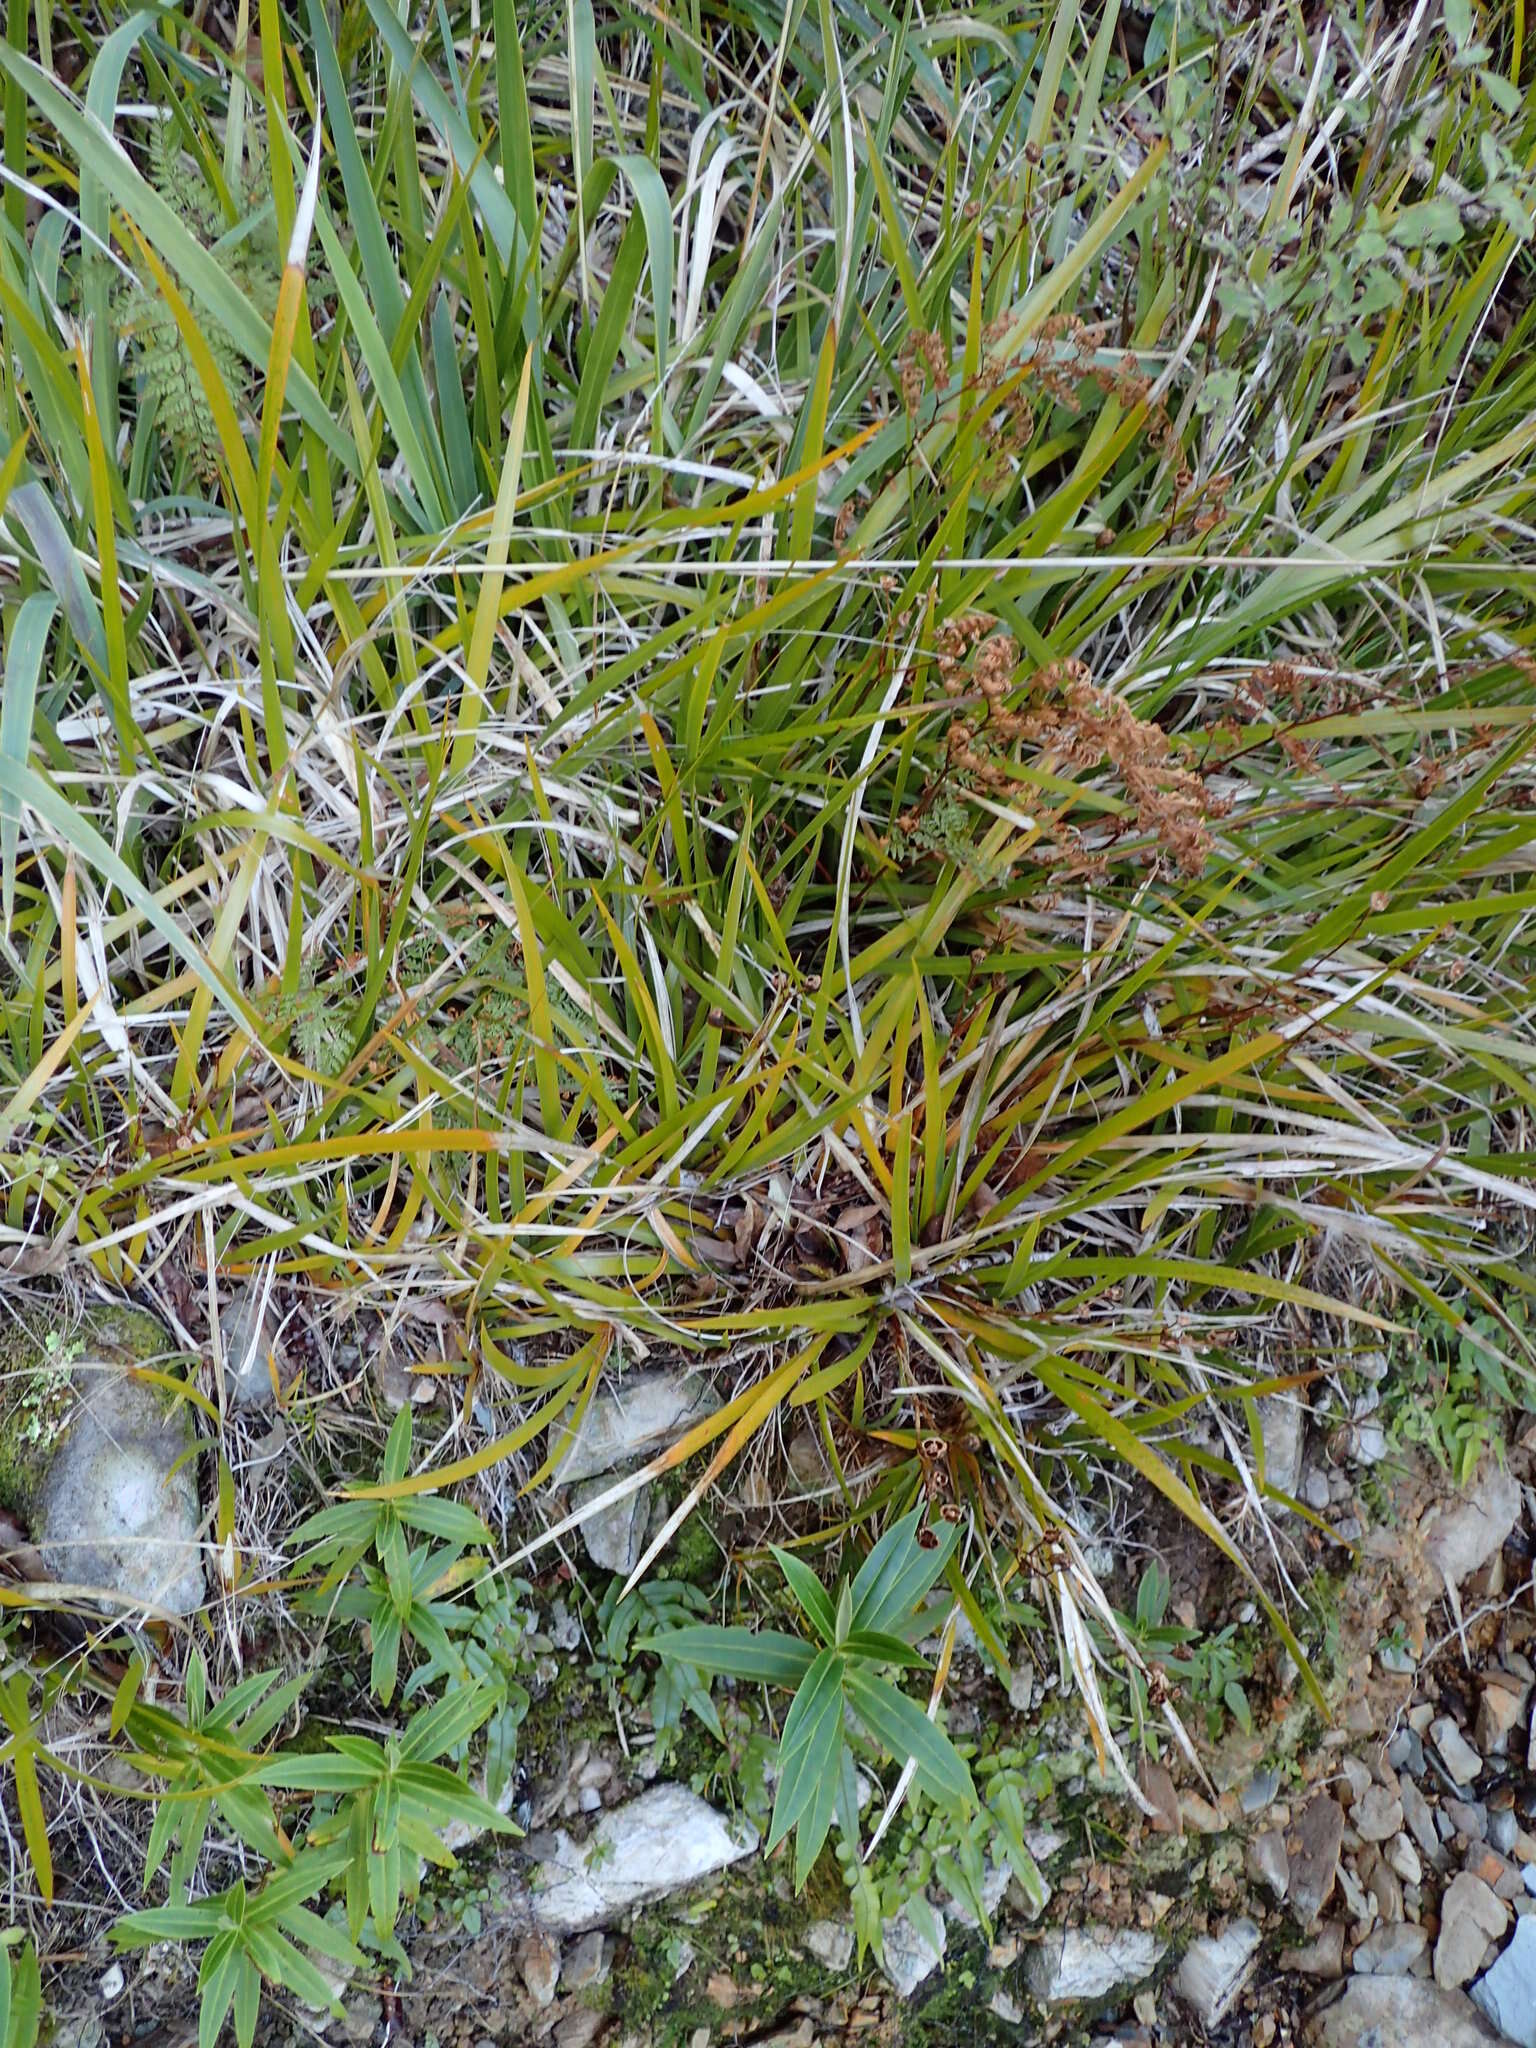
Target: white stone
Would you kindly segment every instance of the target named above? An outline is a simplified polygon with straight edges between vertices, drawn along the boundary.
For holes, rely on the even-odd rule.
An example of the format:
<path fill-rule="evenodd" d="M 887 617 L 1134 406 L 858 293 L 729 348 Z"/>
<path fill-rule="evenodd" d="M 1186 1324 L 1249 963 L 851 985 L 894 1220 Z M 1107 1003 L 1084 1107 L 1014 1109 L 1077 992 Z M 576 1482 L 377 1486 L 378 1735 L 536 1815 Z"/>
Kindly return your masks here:
<path fill-rule="evenodd" d="M 819 1919 L 808 1928 L 805 1939 L 807 1948 L 814 1958 L 835 1975 L 847 1970 L 852 1960 L 854 1949 L 854 1935 L 852 1927 L 846 1922 Z"/>
<path fill-rule="evenodd" d="M 1154 1972 L 1168 1945 L 1149 1932 L 1135 1929 L 1112 1929 L 1092 1925 L 1080 1928 L 1053 1929 L 1032 1952 L 1025 1971 L 1031 1991 L 1044 2004 L 1104 1998 L 1121 1987 L 1140 1985 Z"/>
<path fill-rule="evenodd" d="M 1384 1852 L 1387 1862 L 1394 1872 L 1406 1885 L 1418 1885 L 1422 1880 L 1422 1863 L 1420 1857 L 1406 1833 L 1399 1833 L 1388 1843 Z"/>
<path fill-rule="evenodd" d="M 1517 1919 L 1512 1939 L 1489 1970 L 1472 1987 L 1471 1998 L 1508 2040 L 1519 2048 L 1536 2048 L 1536 1918 L 1524 1916 Z"/>
<path fill-rule="evenodd" d="M 599 1568 L 625 1576 L 634 1570 L 643 1556 L 653 1490 L 647 1483 L 620 1500 L 583 1518 L 579 1526 L 588 1555 Z M 583 1482 L 573 1490 L 571 1506 L 574 1514 L 612 1489 L 613 1481 L 607 1476 Z"/>
<path fill-rule="evenodd" d="M 1246 1917 L 1235 1920 L 1220 1935 L 1201 1937 L 1192 1942 L 1180 1963 L 1175 1980 L 1178 1991 L 1206 2028 L 1217 2025 L 1228 2013 L 1253 1968 L 1261 1940 L 1259 1927 Z"/>
<path fill-rule="evenodd" d="M 1488 1464 L 1479 1470 L 1473 1495 L 1445 1505 L 1425 1532 L 1425 1552 L 1430 1562 L 1453 1587 L 1458 1587 L 1501 1549 L 1521 1512 L 1522 1488 L 1508 1472 Z"/>
<path fill-rule="evenodd" d="M 941 1963 L 948 1942 L 944 1913 L 930 1908 L 939 1940 L 937 1949 L 915 1923 L 907 1907 L 903 1907 L 896 1915 L 882 1922 L 882 1948 L 885 1973 L 901 1996 L 909 1997 Z"/>
<path fill-rule="evenodd" d="M 80 1405 L 39 1489 L 33 1524 L 35 1542 L 51 1578 L 117 1593 L 130 1606 L 149 1606 L 177 1616 L 198 1610 L 207 1598 L 204 1565 L 196 1537 L 201 1515 L 192 1451 L 195 1441 L 189 1404 L 174 1407 L 161 1389 L 130 1379 L 114 1360 L 94 1369 L 89 1361 L 74 1367 Z"/>
<path fill-rule="evenodd" d="M 686 1787 L 668 1783 L 655 1785 L 635 1799 L 604 1814 L 584 1844 L 573 1844 L 563 1832 L 557 1833 L 554 1852 L 539 1865 L 533 1879 L 532 1908 L 536 1925 L 552 1934 L 574 1934 L 605 1924 L 628 1910 L 678 1890 L 747 1857 L 757 1846 L 757 1831 L 744 1821 L 729 1821 Z"/>
<path fill-rule="evenodd" d="M 563 1423 L 552 1430 L 549 1451 L 559 1459 L 554 1475 L 558 1484 L 570 1484 L 622 1466 L 642 1463 L 720 1405 L 707 1381 L 698 1375 L 642 1372 L 626 1375 L 614 1391 L 596 1394 L 576 1433 Z"/>

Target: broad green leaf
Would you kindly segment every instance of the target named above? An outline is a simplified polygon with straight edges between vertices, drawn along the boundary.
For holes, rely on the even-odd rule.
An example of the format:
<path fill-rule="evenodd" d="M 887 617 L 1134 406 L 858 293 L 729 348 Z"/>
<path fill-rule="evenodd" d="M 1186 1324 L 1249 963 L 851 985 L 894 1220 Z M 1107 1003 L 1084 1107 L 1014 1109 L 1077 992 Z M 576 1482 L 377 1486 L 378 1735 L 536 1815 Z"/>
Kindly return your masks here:
<path fill-rule="evenodd" d="M 804 1562 L 778 1546 L 772 1546 L 772 1552 L 789 1585 L 794 1597 L 824 1645 L 831 1646 L 836 1635 L 836 1618 L 831 1601 L 820 1581 Z"/>
<path fill-rule="evenodd" d="M 684 1627 L 659 1636 L 640 1638 L 634 1646 L 668 1658 L 686 1662 L 703 1671 L 774 1685 L 798 1686 L 813 1661 L 813 1649 L 803 1640 L 778 1631 L 728 1627 Z"/>
<path fill-rule="evenodd" d="M 825 1780 L 825 1812 L 829 1819 L 842 1746 L 843 1682 L 847 1667 L 839 1652 L 826 1648 L 815 1657 L 791 1705 L 779 1744 L 779 1776 L 767 1848 L 771 1851 L 808 1808 Z"/>
<path fill-rule="evenodd" d="M 919 1783 L 929 1795 L 943 1804 L 973 1806 L 977 1803 L 970 1770 L 947 1736 L 914 1702 L 887 1681 L 857 1666 L 847 1672 L 845 1688 L 850 1704 L 875 1741 L 903 1765 L 910 1760 L 916 1764 Z"/>

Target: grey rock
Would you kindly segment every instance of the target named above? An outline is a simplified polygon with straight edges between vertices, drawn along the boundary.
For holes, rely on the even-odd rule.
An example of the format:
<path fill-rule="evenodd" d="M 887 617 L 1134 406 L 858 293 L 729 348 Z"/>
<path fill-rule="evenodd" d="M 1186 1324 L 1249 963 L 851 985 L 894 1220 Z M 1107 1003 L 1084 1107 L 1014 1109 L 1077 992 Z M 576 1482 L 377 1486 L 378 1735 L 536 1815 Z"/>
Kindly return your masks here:
<path fill-rule="evenodd" d="M 583 1934 L 568 1946 L 562 1958 L 561 1975 L 567 1989 L 574 1993 L 605 1982 L 610 1972 L 613 1947 L 600 1930 L 594 1929 Z"/>
<path fill-rule="evenodd" d="M 822 1966 L 835 1974 L 841 1974 L 850 1967 L 854 1950 L 854 1932 L 849 1923 L 823 1919 L 815 1922 L 808 1928 L 805 1939 L 807 1949 Z"/>
<path fill-rule="evenodd" d="M 1044 2004 L 1105 1998 L 1119 1988 L 1139 1985 L 1152 1975 L 1166 1950 L 1166 1943 L 1147 1931 L 1090 1926 L 1055 1929 L 1031 1952 L 1025 1971 L 1032 1994 Z"/>
<path fill-rule="evenodd" d="M 1383 1854 L 1388 1864 L 1405 1885 L 1414 1886 L 1421 1883 L 1423 1874 L 1421 1860 L 1417 1850 L 1406 1834 L 1400 1832 L 1384 1847 Z"/>
<path fill-rule="evenodd" d="M 1382 1843 L 1398 1833 L 1403 1823 L 1403 1809 L 1401 1799 L 1394 1796 L 1383 1786 L 1372 1784 L 1351 1811 L 1350 1822 L 1364 1841 Z"/>
<path fill-rule="evenodd" d="M 615 1390 L 595 1395 L 577 1431 L 563 1424 L 552 1431 L 549 1451 L 560 1459 L 555 1474 L 558 1483 L 571 1484 L 620 1467 L 641 1463 L 719 1407 L 709 1383 L 699 1375 L 642 1372 L 625 1375 Z"/>
<path fill-rule="evenodd" d="M 1401 1922 L 1380 1927 L 1359 1944 L 1354 1953 L 1352 1967 L 1360 1975 L 1397 1976 L 1408 1974 L 1427 1950 L 1429 1938 L 1425 1928 L 1411 1923 Z"/>
<path fill-rule="evenodd" d="M 1505 1808 L 1489 1814 L 1486 1837 L 1492 1847 L 1501 1854 L 1508 1856 L 1514 1849 L 1520 1830 L 1518 1818 L 1512 1808 Z"/>
<path fill-rule="evenodd" d="M 1260 1930 L 1252 1920 L 1241 1918 L 1233 1921 L 1219 1936 L 1203 1936 L 1192 1942 L 1181 1961 L 1175 1979 L 1178 1992 L 1206 2027 L 1217 2025 L 1227 2014 L 1251 1972 L 1260 1946 Z"/>
<path fill-rule="evenodd" d="M 1479 1842 L 1485 1839 L 1489 1822 L 1488 1810 L 1485 1803 L 1448 1798 L 1442 1801 L 1442 1810 L 1450 1819 L 1456 1831 L 1472 1842 Z"/>
<path fill-rule="evenodd" d="M 653 1490 L 648 1482 L 623 1498 L 586 1516 L 579 1525 L 585 1548 L 593 1563 L 602 1569 L 626 1576 L 635 1569 L 644 1554 Z M 590 1503 L 596 1502 L 617 1482 L 606 1476 L 580 1483 L 572 1492 L 572 1513 L 579 1513 Z"/>
<path fill-rule="evenodd" d="M 1339 1760 L 1339 1771 L 1349 1786 L 1351 1797 L 1351 1818 L 1353 1818 L 1353 1807 L 1366 1796 L 1374 1782 L 1371 1771 L 1362 1759 L 1352 1755 L 1346 1755 Z"/>
<path fill-rule="evenodd" d="M 1425 1762 L 1422 1740 L 1414 1730 L 1404 1727 L 1393 1736 L 1387 1747 L 1387 1760 L 1396 1773 L 1406 1771 L 1416 1778 L 1423 1775 Z"/>
<path fill-rule="evenodd" d="M 1510 1908 L 1479 1878 L 1465 1871 L 1453 1877 L 1441 1900 L 1441 1927 L 1434 1954 L 1434 1978 L 1442 1989 L 1458 1988 L 1476 1975 L 1489 1942 L 1503 1936 L 1510 1917 Z"/>
<path fill-rule="evenodd" d="M 1356 1465 L 1371 1466 L 1384 1461 L 1389 1447 L 1384 1427 L 1376 1421 L 1361 1421 L 1352 1425 L 1349 1431 L 1351 1461 Z"/>
<path fill-rule="evenodd" d="M 1460 1787 L 1472 1783 L 1481 1773 L 1484 1761 L 1466 1740 L 1452 1717 L 1442 1715 L 1432 1722 L 1429 1732 L 1431 1741 L 1450 1776 Z"/>
<path fill-rule="evenodd" d="M 1443 1866 L 1444 1854 L 1435 1822 L 1434 1811 L 1412 1780 L 1405 1777 L 1400 1779 L 1399 1790 L 1404 1810 L 1405 1822 L 1416 1843 L 1427 1858 L 1437 1868 Z"/>
<path fill-rule="evenodd" d="M 1463 1994 L 1445 1991 L 1427 1980 L 1405 1977 L 1356 1976 L 1351 1979 L 1342 1996 L 1314 2021 L 1304 2037 L 1310 2048 L 1485 2048 L 1498 2038 Z"/>
<path fill-rule="evenodd" d="M 1521 2048 L 1536 2048 L 1536 1918 L 1522 1917 L 1517 1920 L 1512 1939 L 1488 1971 L 1472 1988 L 1471 1998 L 1507 2040 Z"/>
<path fill-rule="evenodd" d="M 1250 1878 L 1268 1889 L 1276 1901 L 1284 1900 L 1289 1886 L 1289 1862 L 1283 1836 L 1278 1830 L 1268 1830 L 1254 1837 L 1248 1844 L 1245 1856 L 1245 1866 Z"/>
<path fill-rule="evenodd" d="M 1297 1924 L 1305 1930 L 1313 1924 L 1332 1893 L 1338 1868 L 1344 1817 L 1337 1803 L 1326 1795 L 1316 1795 L 1301 1812 L 1287 1841 L 1289 1860 L 1289 1903 Z"/>
<path fill-rule="evenodd" d="M 53 1579 L 100 1589 L 130 1607 L 152 1607 L 173 1615 L 192 1613 L 206 1600 L 204 1568 L 197 1537 L 201 1514 L 195 1472 L 193 1410 L 156 1387 L 127 1377 L 131 1366 L 153 1362 L 163 1369 L 177 1349 L 159 1320 L 135 1310 L 116 1308 L 91 1312 L 75 1329 L 37 1340 L 37 1328 L 6 1330 L 0 1353 L 5 1370 L 0 1428 L 12 1469 L 0 1503 L 28 1520 L 45 1569 Z"/>
<path fill-rule="evenodd" d="M 989 2002 L 989 2010 L 1006 2025 L 1013 2027 L 1022 2026 L 1025 2017 L 1024 2010 L 1006 1990 L 998 1989 Z"/>
<path fill-rule="evenodd" d="M 1430 1562 L 1454 1588 L 1459 1586 L 1499 1551 L 1513 1529 L 1522 1507 L 1522 1491 L 1517 1481 L 1504 1469 L 1483 1467 L 1476 1476 L 1474 1494 L 1441 1507 L 1431 1526 L 1426 1524 L 1424 1550 Z"/>
<path fill-rule="evenodd" d="M 1277 1769 L 1269 1768 L 1255 1773 L 1243 1786 L 1239 1795 L 1240 1811 L 1247 1817 L 1253 1817 L 1265 1810 L 1274 1801 L 1279 1789 L 1280 1775 Z"/>
<path fill-rule="evenodd" d="M 908 1908 L 904 1907 L 896 1915 L 882 1922 L 882 1948 L 885 1973 L 900 1995 L 908 1998 L 941 1964 L 947 1943 L 944 1913 L 930 1909 L 938 1939 L 937 1948 L 917 1925 Z"/>
<path fill-rule="evenodd" d="M 283 1366 L 280 1325 L 266 1285 L 255 1281 L 240 1286 L 219 1319 L 225 1369 L 225 1383 L 236 1409 L 257 1409 L 272 1405 L 275 1398 L 273 1374 L 281 1378 Z"/>
<path fill-rule="evenodd" d="M 757 1832 L 744 1821 L 729 1821 L 686 1787 L 663 1782 L 602 1816 L 585 1844 L 577 1845 L 558 1832 L 551 1853 L 539 1865 L 533 1878 L 532 1907 L 536 1925 L 548 1932 L 567 1936 L 603 1925 L 630 1909 L 683 1888 L 740 1860 L 757 1848 Z"/>
<path fill-rule="evenodd" d="M 1294 1395 L 1280 1394 L 1261 1398 L 1257 1405 L 1264 1457 L 1266 1485 L 1277 1492 L 1294 1497 L 1300 1480 L 1305 1436 L 1305 1411 Z"/>
<path fill-rule="evenodd" d="M 1306 1506 L 1318 1513 L 1325 1511 L 1330 1503 L 1330 1487 L 1327 1475 L 1318 1468 L 1312 1466 L 1302 1475 L 1298 1496 Z"/>

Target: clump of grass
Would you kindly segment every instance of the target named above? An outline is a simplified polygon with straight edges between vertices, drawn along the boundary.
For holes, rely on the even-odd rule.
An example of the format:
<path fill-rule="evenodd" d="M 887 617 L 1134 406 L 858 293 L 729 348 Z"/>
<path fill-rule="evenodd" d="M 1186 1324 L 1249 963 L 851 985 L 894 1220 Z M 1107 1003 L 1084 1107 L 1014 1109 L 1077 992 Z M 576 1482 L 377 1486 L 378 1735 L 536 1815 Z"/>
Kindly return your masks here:
<path fill-rule="evenodd" d="M 5 695 L 0 724 L 0 1272 L 76 1267 L 97 1290 L 148 1289 L 174 1319 L 216 1275 L 271 1264 L 294 1297 L 430 1327 L 458 1422 L 400 1487 L 479 1486 L 521 1558 L 551 1541 L 539 1441 L 641 1351 L 712 1373 L 723 1406 L 685 1441 L 673 1528 L 744 1459 L 762 1527 L 782 1513 L 836 1571 L 917 1505 L 962 1528 L 949 1587 L 999 1668 L 1017 1652 L 1022 1592 L 1107 1736 L 1096 1671 L 1135 1656 L 1085 1557 L 1091 1503 L 1162 1495 L 1245 1573 L 1265 1474 L 1255 1399 L 1314 1370 L 1316 1333 L 1377 1334 L 1406 1297 L 1476 1305 L 1510 1374 L 1528 1373 L 1528 1297 L 1533 689 L 1532 101 L 1515 32 L 1466 8 L 1307 38 L 1290 18 L 1162 9 L 1141 57 L 1112 9 L 970 15 L 940 41 L 916 23 L 712 8 L 694 22 L 577 6 L 578 35 L 502 0 L 406 24 L 377 0 L 344 0 L 230 53 L 191 15 L 72 27 L 82 102 L 57 82 L 47 11 L 8 45 L 0 390 Z M 265 1609 L 239 1592 L 243 1550 L 280 1546 L 224 1416 L 215 1468 L 232 1676 Z M 345 1487 L 360 1385 L 315 1361 L 293 1489 Z M 803 1427 L 821 1449 L 825 1514 L 790 1507 L 781 1451 Z M 1283 1629 L 1284 1554 L 1257 1586 Z M 270 176 L 251 210 L 258 107 Z"/>

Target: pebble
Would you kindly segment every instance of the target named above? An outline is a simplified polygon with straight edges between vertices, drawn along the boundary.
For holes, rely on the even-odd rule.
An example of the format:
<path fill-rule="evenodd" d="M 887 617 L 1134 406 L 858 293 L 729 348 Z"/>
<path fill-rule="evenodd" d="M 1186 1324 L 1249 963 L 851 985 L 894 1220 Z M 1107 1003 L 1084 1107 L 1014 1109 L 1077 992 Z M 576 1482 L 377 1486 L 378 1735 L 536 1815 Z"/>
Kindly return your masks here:
<path fill-rule="evenodd" d="M 1412 1728 L 1402 1728 L 1394 1735 L 1388 1745 L 1387 1758 L 1394 1769 L 1400 1772 L 1406 1770 L 1415 1778 L 1422 1776 L 1426 1766 L 1421 1737 Z"/>
<path fill-rule="evenodd" d="M 1289 1885 L 1289 1861 L 1282 1834 L 1277 1830 L 1268 1830 L 1254 1837 L 1247 1846 L 1245 1864 L 1248 1874 L 1253 1881 L 1264 1885 L 1278 1902 L 1285 1898 Z"/>
<path fill-rule="evenodd" d="M 1330 1492 L 1328 1477 L 1316 1467 L 1308 1469 L 1302 1476 L 1298 1497 L 1302 1503 L 1316 1512 L 1321 1512 L 1329 1506 Z"/>
<path fill-rule="evenodd" d="M 1052 2003 L 1104 1998 L 1125 1985 L 1139 1985 L 1152 1975 L 1166 1950 L 1166 1942 L 1143 1930 L 1116 1930 L 1092 1925 L 1055 1930 L 1032 1951 L 1026 1969 L 1030 1989 L 1041 2002 Z"/>
<path fill-rule="evenodd" d="M 1406 1824 L 1415 1841 L 1431 1862 L 1438 1868 L 1443 1862 L 1443 1855 L 1432 1809 L 1411 1778 L 1402 1782 L 1400 1790 Z"/>
<path fill-rule="evenodd" d="M 1470 1997 L 1515 2048 L 1536 2048 L 1536 1918 L 1522 1918 L 1517 1921 L 1512 1939 L 1491 1967 L 1473 1987 Z"/>
<path fill-rule="evenodd" d="M 658 1784 L 622 1806 L 610 1809 L 596 1825 L 586 1848 L 578 1849 L 557 1833 L 551 1853 L 535 1871 L 532 1903 L 535 1920 L 544 1932 L 578 1934 L 720 1870 L 752 1853 L 757 1847 L 757 1832 L 742 1819 L 728 1820 L 682 1785 Z"/>
<path fill-rule="evenodd" d="M 1488 1825 L 1488 1809 L 1482 1802 L 1457 1800 L 1448 1798 L 1442 1802 L 1442 1810 L 1450 1819 L 1456 1831 L 1472 1842 L 1482 1841 L 1486 1837 Z"/>
<path fill-rule="evenodd" d="M 854 1948 L 854 1933 L 850 1924 L 823 1918 L 813 1923 L 807 1931 L 805 1939 L 807 1949 L 823 1967 L 836 1974 L 846 1971 L 852 1960 Z"/>
<path fill-rule="evenodd" d="M 563 1960 L 561 1973 L 568 1990 L 574 1993 L 603 1982 L 608 1976 L 611 1963 L 612 1946 L 597 1929 L 582 1935 L 567 1948 Z"/>
<path fill-rule="evenodd" d="M 1514 1527 L 1522 1508 L 1522 1489 L 1512 1475 L 1497 1468 L 1489 1469 L 1486 1461 L 1476 1477 L 1476 1495 L 1444 1507 L 1427 1532 L 1424 1548 L 1429 1561 L 1454 1588 L 1498 1553 Z"/>
<path fill-rule="evenodd" d="M 1418 1853 L 1406 1834 L 1399 1833 L 1387 1844 L 1383 1853 L 1388 1863 L 1406 1886 L 1417 1886 L 1422 1880 L 1422 1865 Z"/>
<path fill-rule="evenodd" d="M 1480 1878 L 1464 1871 L 1454 1876 L 1441 1901 L 1441 1927 L 1434 1954 L 1434 1978 L 1442 1990 L 1460 1987 L 1477 1973 L 1489 1942 L 1504 1935 L 1511 1911 Z"/>
<path fill-rule="evenodd" d="M 1203 1834 L 1214 1834 L 1222 1832 L 1226 1825 L 1221 1815 L 1211 1804 L 1198 1794 L 1188 1792 L 1179 1799 L 1179 1811 L 1185 1825 L 1191 1832 Z"/>
<path fill-rule="evenodd" d="M 1351 1965 L 1357 1974 L 1387 1976 L 1406 1975 L 1427 1950 L 1429 1937 L 1424 1928 L 1406 1922 L 1380 1927 L 1356 1948 Z"/>
<path fill-rule="evenodd" d="M 1505 1808 L 1490 1814 L 1485 1838 L 1502 1854 L 1508 1856 L 1515 1848 L 1520 1831 L 1518 1820 L 1512 1808 Z"/>
<path fill-rule="evenodd" d="M 1345 1756 L 1340 1761 L 1340 1770 L 1351 1792 L 1351 1809 L 1366 1796 L 1372 1785 L 1372 1777 L 1368 1766 L 1359 1757 Z"/>
<path fill-rule="evenodd" d="M 1343 1955 L 1344 1929 L 1342 1922 L 1330 1921 L 1322 1925 L 1312 1942 L 1283 1950 L 1279 1959 L 1280 1969 L 1323 1979 L 1337 1979 L 1343 1975 Z"/>
<path fill-rule="evenodd" d="M 938 1937 L 937 1948 L 915 1922 L 904 1906 L 898 1914 L 883 1921 L 881 1946 L 886 1974 L 902 1997 L 909 1997 L 942 1963 L 947 1941 L 944 1915 L 934 1909 L 932 1917 Z"/>
<path fill-rule="evenodd" d="M 1448 1716 L 1442 1715 L 1433 1722 L 1429 1730 L 1430 1738 L 1452 1779 L 1459 1785 L 1470 1785 L 1480 1775 L 1484 1760 L 1466 1740 L 1455 1722 Z"/>
<path fill-rule="evenodd" d="M 1399 1832 L 1403 1821 L 1403 1806 L 1400 1798 L 1392 1796 L 1383 1786 L 1371 1784 L 1351 1812 L 1352 1823 L 1363 1840 L 1378 1843 L 1386 1841 Z"/>
<path fill-rule="evenodd" d="M 1286 1846 L 1289 1858 L 1289 1895 L 1292 1912 L 1297 1924 L 1305 1930 L 1313 1924 L 1332 1893 L 1338 1868 L 1344 1816 L 1336 1802 L 1323 1793 L 1310 1800 L 1296 1821 Z"/>
<path fill-rule="evenodd" d="M 1504 1754 L 1508 1745 L 1508 1739 L 1521 1716 L 1524 1694 L 1517 1681 L 1507 1686 L 1495 1680 L 1485 1683 L 1481 1691 L 1473 1737 L 1484 1754 Z"/>
<path fill-rule="evenodd" d="M 1385 1860 L 1379 1860 L 1369 1880 L 1369 1890 L 1380 1918 L 1385 1923 L 1401 1923 L 1405 1917 L 1402 1885 L 1396 1874 Z"/>
<path fill-rule="evenodd" d="M 1520 1897 L 1524 1888 L 1522 1874 L 1517 1868 L 1484 1844 L 1477 1844 L 1468 1850 L 1465 1865 L 1466 1870 L 1482 1879 L 1499 1898 L 1510 1901 Z"/>
<path fill-rule="evenodd" d="M 1239 1798 L 1241 1812 L 1247 1817 L 1252 1817 L 1264 1811 L 1274 1800 L 1279 1789 L 1280 1777 L 1278 1770 L 1266 1769 L 1257 1773 L 1243 1786 Z"/>
<path fill-rule="evenodd" d="M 517 1951 L 517 1964 L 525 1985 L 537 2005 L 542 2008 L 549 2006 L 555 1998 L 561 1965 L 558 1945 L 546 1936 L 532 1935 L 522 1942 Z"/>
<path fill-rule="evenodd" d="M 1260 1930 L 1252 1920 L 1241 1918 L 1233 1921 L 1219 1936 L 1202 1936 L 1193 1941 L 1181 1961 L 1175 1980 L 1178 1991 L 1206 2028 L 1215 2026 L 1226 2016 L 1251 1972 L 1260 1944 Z"/>

